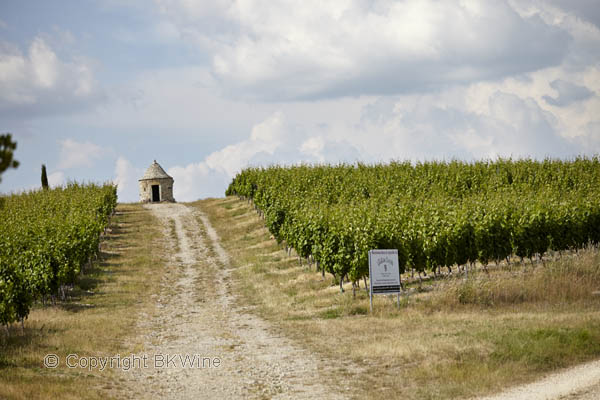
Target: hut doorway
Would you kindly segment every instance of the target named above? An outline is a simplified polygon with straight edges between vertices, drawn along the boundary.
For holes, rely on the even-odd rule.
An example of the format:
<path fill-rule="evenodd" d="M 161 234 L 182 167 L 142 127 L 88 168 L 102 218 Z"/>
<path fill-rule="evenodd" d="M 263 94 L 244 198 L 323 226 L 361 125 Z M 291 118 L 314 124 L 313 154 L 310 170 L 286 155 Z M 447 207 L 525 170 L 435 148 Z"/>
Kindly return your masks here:
<path fill-rule="evenodd" d="M 159 187 L 159 185 L 152 185 L 152 202 L 160 202 Z"/>

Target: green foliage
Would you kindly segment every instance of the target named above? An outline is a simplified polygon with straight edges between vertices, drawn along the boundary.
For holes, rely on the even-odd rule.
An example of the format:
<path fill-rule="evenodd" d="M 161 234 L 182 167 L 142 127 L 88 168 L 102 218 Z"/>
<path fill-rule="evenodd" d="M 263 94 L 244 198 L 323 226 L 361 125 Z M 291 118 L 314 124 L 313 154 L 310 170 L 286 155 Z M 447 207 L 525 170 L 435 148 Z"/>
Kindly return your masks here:
<path fill-rule="evenodd" d="M 64 188 L 36 191 L 5 197 L 3 206 L 0 210 L 0 298 L 0 324 L 8 324 L 27 317 L 33 301 L 43 296 L 56 294 L 61 286 L 73 283 L 82 266 L 94 255 L 98 253 L 100 235 L 107 225 L 109 218 L 116 206 L 117 197 L 115 185 L 98 186 L 93 184 L 83 185 L 73 183 Z"/>
<path fill-rule="evenodd" d="M 391 163 L 386 165 L 335 165 L 252 168 L 241 171 L 233 180 L 225 193 L 251 199 L 264 216 L 267 227 L 278 241 L 284 241 L 303 257 L 312 255 L 322 269 L 339 277 L 347 276 L 354 282 L 368 274 L 367 251 L 374 248 L 398 248 L 401 270 L 409 267 L 422 271 L 479 261 L 484 264 L 504 259 L 511 254 L 531 258 L 550 249 L 557 251 L 581 248 L 600 241 L 600 160 L 595 157 L 570 160 L 509 160 L 466 162 Z"/>
<path fill-rule="evenodd" d="M 47 175 L 46 168 L 45 164 L 42 164 L 41 177 L 41 184 L 43 189 L 48 189 L 49 187 Z"/>
<path fill-rule="evenodd" d="M 0 183 L 1 181 L 1 174 L 5 171 L 10 168 L 16 168 L 19 166 L 19 162 L 13 158 L 13 154 L 17 147 L 17 143 L 12 141 L 12 137 L 10 133 L 0 134 Z"/>

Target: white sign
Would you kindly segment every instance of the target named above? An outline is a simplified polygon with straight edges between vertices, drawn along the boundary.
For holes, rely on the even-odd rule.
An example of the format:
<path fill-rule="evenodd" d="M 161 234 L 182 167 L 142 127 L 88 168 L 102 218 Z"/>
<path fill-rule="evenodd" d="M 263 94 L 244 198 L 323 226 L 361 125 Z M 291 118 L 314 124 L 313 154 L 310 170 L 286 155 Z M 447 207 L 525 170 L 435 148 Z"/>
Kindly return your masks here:
<path fill-rule="evenodd" d="M 371 310 L 372 312 L 372 296 L 375 294 L 398 294 L 398 302 L 401 291 L 401 285 L 399 269 L 398 254 L 398 249 L 384 249 L 380 250 L 370 250 L 368 254 L 369 263 L 370 296 Z"/>

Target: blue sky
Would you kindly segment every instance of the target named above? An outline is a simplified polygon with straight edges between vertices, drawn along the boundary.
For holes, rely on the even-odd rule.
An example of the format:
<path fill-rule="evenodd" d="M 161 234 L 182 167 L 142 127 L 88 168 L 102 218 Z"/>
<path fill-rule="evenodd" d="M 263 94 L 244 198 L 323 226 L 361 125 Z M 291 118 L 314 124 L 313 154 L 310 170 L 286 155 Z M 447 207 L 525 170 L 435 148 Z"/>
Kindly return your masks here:
<path fill-rule="evenodd" d="M 0 132 L 11 132 L 19 144 L 15 156 L 22 165 L 3 174 L 0 191 L 6 193 L 38 187 L 41 164 L 46 163 L 53 186 L 75 181 L 116 181 L 121 201 L 137 201 L 137 180 L 155 158 L 175 179 L 174 195 L 181 202 L 209 196 L 222 196 L 231 177 L 244 166 L 276 163 L 453 159 L 474 159 L 504 157 L 565 157 L 600 154 L 600 7 L 595 0 L 446 1 L 386 0 L 287 1 L 277 0 L 163 0 L 147 1 L 87 0 L 54 2 L 22 0 L 0 2 Z"/>

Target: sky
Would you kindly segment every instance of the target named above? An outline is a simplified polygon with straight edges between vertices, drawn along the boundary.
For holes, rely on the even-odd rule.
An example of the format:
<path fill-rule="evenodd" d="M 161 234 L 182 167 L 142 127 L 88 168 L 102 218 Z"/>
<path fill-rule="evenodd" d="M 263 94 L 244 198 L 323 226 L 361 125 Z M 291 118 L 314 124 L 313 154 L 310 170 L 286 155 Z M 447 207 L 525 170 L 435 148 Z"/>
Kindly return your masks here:
<path fill-rule="evenodd" d="M 120 202 L 138 201 L 138 180 L 154 159 L 174 178 L 174 196 L 178 202 L 222 196 L 233 176 L 245 167 L 275 164 L 452 160 L 594 156 L 600 153 L 600 2 L 596 0 L 327 0 L 60 0 L 4 0 L 0 2 L 0 133 L 11 132 L 18 145 L 15 154 L 20 166 L 1 175 L 0 192 L 8 193 L 39 188 L 42 163 L 46 165 L 51 186 L 72 182 L 116 182 Z"/>

